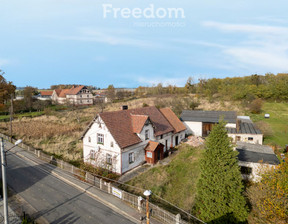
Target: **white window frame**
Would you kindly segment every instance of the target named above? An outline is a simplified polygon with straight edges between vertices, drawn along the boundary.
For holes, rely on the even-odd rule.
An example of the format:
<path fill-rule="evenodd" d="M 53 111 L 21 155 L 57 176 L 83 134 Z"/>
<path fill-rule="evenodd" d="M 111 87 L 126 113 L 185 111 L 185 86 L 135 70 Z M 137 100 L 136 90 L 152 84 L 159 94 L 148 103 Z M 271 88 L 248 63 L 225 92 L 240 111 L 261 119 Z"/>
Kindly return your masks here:
<path fill-rule="evenodd" d="M 131 164 L 135 162 L 135 156 L 134 152 L 132 152 L 128 154 L 129 162 L 129 164 Z"/>
<path fill-rule="evenodd" d="M 106 163 L 110 165 L 112 165 L 112 155 L 108 153 L 106 153 Z"/>
<path fill-rule="evenodd" d="M 104 134 L 98 133 L 97 134 L 97 144 L 100 144 L 104 145 Z"/>
<path fill-rule="evenodd" d="M 113 141 L 112 140 L 110 143 L 110 147 L 112 147 L 113 149 L 114 145 Z"/>
<path fill-rule="evenodd" d="M 91 143 L 91 137 L 89 135 L 88 140 L 88 142 Z"/>

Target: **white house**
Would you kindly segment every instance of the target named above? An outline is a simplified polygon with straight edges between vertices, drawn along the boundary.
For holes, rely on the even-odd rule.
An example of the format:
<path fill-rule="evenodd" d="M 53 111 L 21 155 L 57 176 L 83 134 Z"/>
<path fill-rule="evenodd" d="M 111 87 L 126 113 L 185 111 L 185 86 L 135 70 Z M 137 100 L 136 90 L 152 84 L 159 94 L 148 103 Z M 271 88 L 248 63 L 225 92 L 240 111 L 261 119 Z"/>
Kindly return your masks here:
<path fill-rule="evenodd" d="M 237 118 L 237 113 L 234 111 L 202 111 L 188 110 L 184 110 L 181 115 L 181 119 L 187 128 L 186 132 L 188 135 L 191 134 L 195 136 L 207 137 L 211 131 L 213 126 L 218 123 L 222 119 L 227 123 L 226 127 L 228 134 L 228 136 L 232 138 L 233 142 L 237 142 L 239 141 L 256 144 L 261 144 L 262 146 L 263 140 L 263 135 L 259 129 L 253 124 L 249 117 L 245 116 L 238 116 Z"/>
<path fill-rule="evenodd" d="M 92 93 L 88 90 L 86 86 L 81 85 L 79 86 L 74 86 L 70 89 L 55 89 L 52 94 L 52 101 L 55 103 L 64 104 L 83 105 L 92 105 L 93 103 L 93 98 L 94 100 Z"/>
<path fill-rule="evenodd" d="M 252 180 L 252 181 L 256 182 L 260 180 L 261 176 L 260 177 L 261 174 L 269 169 L 275 168 L 276 166 L 280 164 L 280 163 L 272 148 L 268 146 L 256 144 L 252 144 L 243 142 L 237 142 L 236 149 L 239 153 L 238 155 L 239 165 L 241 168 L 241 172 L 244 179 Z"/>
<path fill-rule="evenodd" d="M 82 136 L 83 142 L 83 150 L 84 162 L 97 166 L 105 167 L 119 174 L 122 174 L 142 164 L 146 161 L 154 164 L 166 154 L 167 154 L 170 148 L 180 143 L 185 136 L 185 132 L 186 128 L 173 112 L 168 108 L 164 108 L 159 110 L 155 107 L 144 107 L 141 108 L 100 113 L 95 118 L 90 124 Z"/>
<path fill-rule="evenodd" d="M 40 91 L 40 93 L 36 98 L 39 100 L 45 101 L 50 100 L 52 100 L 52 97 L 53 91 L 46 90 L 44 91 Z"/>

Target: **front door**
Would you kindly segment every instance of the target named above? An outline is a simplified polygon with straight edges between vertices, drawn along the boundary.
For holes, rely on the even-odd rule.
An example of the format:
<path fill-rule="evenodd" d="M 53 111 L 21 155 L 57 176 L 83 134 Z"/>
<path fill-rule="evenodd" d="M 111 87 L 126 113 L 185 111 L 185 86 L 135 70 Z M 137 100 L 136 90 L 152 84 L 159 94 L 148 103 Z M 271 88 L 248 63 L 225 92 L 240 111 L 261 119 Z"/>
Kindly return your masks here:
<path fill-rule="evenodd" d="M 175 146 L 179 145 L 178 144 L 178 140 L 179 136 L 176 136 L 175 139 Z"/>

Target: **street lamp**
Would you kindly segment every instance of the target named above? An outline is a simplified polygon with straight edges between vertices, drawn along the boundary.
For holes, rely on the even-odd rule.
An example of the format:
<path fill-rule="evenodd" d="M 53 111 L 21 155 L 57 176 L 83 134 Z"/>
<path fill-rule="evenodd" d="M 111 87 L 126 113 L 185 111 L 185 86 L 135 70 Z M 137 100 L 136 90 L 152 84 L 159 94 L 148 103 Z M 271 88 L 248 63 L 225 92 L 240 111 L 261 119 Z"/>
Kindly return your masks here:
<path fill-rule="evenodd" d="M 3 198 L 4 216 L 4 223 L 7 224 L 9 223 L 8 216 L 8 208 L 7 191 L 6 173 L 6 152 L 10 151 L 11 149 L 15 147 L 23 141 L 20 139 L 15 142 L 14 146 L 13 146 L 5 152 L 4 149 L 4 142 L 3 137 L 0 137 L 1 157 L 1 161 L 2 175 L 3 193 Z"/>
<path fill-rule="evenodd" d="M 150 222 L 149 211 L 149 197 L 152 193 L 151 190 L 145 190 L 143 194 L 144 194 L 145 197 L 146 195 L 146 216 L 147 224 L 151 223 Z"/>

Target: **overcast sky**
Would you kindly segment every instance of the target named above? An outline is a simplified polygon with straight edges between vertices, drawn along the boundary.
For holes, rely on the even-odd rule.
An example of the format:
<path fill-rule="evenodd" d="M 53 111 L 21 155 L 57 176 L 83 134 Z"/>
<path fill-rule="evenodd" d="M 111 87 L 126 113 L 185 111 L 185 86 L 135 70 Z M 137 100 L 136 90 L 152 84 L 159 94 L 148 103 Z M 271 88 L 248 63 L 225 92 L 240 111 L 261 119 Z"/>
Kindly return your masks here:
<path fill-rule="evenodd" d="M 244 0 L 234 1 L 214 0 L 208 1 L 176 0 L 105 0 L 0 0 L 0 68 L 6 72 L 5 78 L 18 86 L 24 86 L 29 85 L 41 88 L 47 88 L 54 84 L 78 84 L 93 85 L 104 88 L 111 84 L 117 87 L 132 87 L 151 85 L 161 83 L 182 86 L 190 75 L 195 79 L 202 78 L 237 76 L 243 76 L 253 74 L 288 72 L 288 3 L 283 0 L 272 1 Z M 170 9 L 177 9 L 177 17 L 175 12 Z M 172 14 L 169 18 L 169 9 Z"/>

